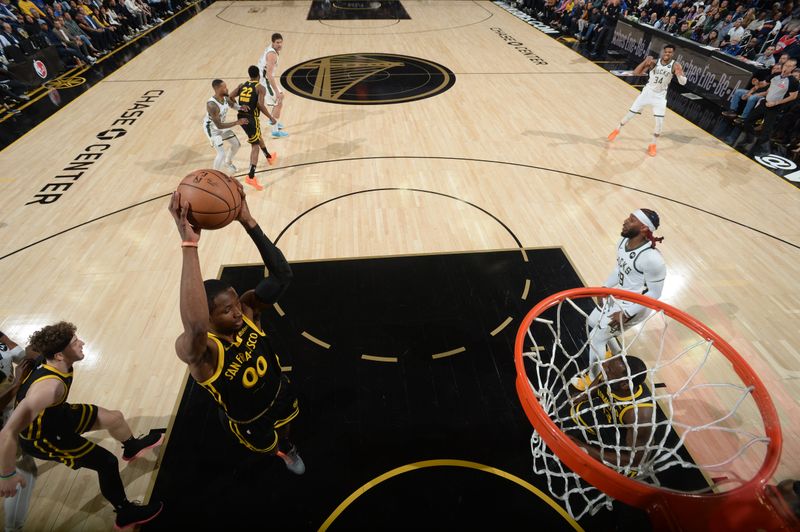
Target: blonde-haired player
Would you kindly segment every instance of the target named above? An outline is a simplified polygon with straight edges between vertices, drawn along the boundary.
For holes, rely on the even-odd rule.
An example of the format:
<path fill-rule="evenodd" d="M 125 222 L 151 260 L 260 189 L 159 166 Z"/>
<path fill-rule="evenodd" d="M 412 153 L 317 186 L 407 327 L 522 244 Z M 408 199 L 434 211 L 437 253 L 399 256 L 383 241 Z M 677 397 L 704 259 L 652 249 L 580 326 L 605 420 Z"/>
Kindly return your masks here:
<path fill-rule="evenodd" d="M 668 88 L 674 74 L 681 85 L 685 85 L 687 81 L 682 66 L 673 59 L 675 46 L 667 44 L 662 47 L 661 58 L 657 61 L 649 55 L 635 68 L 634 74 L 640 76 L 648 74 L 649 78 L 647 83 L 617 128 L 608 135 L 608 140 L 613 141 L 618 135 L 622 127 L 635 116 L 641 114 L 641 110 L 648 105 L 652 107 L 655 123 L 655 129 L 652 141 L 648 147 L 648 153 L 651 157 L 656 155 L 656 142 L 662 131 L 667 104 L 667 94 Z"/>
<path fill-rule="evenodd" d="M 262 55 L 258 65 L 261 77 L 259 82 L 266 88 L 265 101 L 266 105 L 272 107 L 272 114 L 274 118 L 271 123 L 271 134 L 273 138 L 279 138 L 288 136 L 288 132 L 282 131 L 283 126 L 279 121 L 283 106 L 284 94 L 277 81 L 278 72 L 277 67 L 278 57 L 283 45 L 283 39 L 281 33 L 273 33 L 271 36 L 271 42 Z"/>

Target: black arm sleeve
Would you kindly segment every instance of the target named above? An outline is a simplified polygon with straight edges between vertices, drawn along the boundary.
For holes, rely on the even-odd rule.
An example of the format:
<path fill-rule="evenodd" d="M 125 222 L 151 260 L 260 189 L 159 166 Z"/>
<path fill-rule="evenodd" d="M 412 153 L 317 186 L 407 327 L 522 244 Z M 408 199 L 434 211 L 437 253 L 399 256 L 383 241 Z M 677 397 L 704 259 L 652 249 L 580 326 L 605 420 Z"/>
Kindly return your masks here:
<path fill-rule="evenodd" d="M 247 231 L 260 253 L 263 261 L 269 272 L 269 276 L 261 281 L 254 290 L 258 299 L 266 303 L 274 303 L 285 291 L 292 280 L 293 274 L 290 266 L 280 249 L 271 242 L 258 225 Z"/>

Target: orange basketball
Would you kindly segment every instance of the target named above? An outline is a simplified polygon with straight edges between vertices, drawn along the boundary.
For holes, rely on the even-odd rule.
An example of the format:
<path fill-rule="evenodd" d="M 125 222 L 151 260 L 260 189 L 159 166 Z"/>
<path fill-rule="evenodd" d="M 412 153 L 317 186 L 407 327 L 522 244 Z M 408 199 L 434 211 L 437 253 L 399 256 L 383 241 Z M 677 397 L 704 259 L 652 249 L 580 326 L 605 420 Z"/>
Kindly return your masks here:
<path fill-rule="evenodd" d="M 188 201 L 190 207 L 188 218 L 192 225 L 204 229 L 218 229 L 224 227 L 237 218 L 241 208 L 241 196 L 233 179 L 223 172 L 209 169 L 203 169 L 192 172 L 183 179 L 177 189 L 181 197 L 181 201 Z"/>

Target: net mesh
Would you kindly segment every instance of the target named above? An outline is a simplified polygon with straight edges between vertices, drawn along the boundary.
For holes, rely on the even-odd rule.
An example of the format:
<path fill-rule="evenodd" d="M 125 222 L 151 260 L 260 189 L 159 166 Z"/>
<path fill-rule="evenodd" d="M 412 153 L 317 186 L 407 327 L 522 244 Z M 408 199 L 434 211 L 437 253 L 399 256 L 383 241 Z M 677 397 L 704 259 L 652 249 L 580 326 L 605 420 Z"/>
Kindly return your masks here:
<path fill-rule="evenodd" d="M 589 297 L 563 300 L 537 317 L 527 331 L 527 341 L 523 352 L 528 383 L 534 395 L 552 421 L 582 447 L 594 449 L 593 456 L 620 474 L 651 485 L 699 493 L 710 491 L 708 480 L 715 472 L 727 471 L 744 454 L 759 446 L 764 453 L 770 440 L 764 434 L 763 425 L 755 426 L 742 422 L 740 411 L 753 407 L 752 388 L 741 383 L 734 373 L 719 370 L 721 355 L 712 342 L 660 311 L 650 311 L 646 318 L 628 331 L 623 323 L 616 336 L 620 352 L 606 359 L 621 362 L 612 373 L 610 363 L 595 364 L 600 377 L 590 384 L 584 380 L 582 393 L 569 385 L 586 374 L 589 364 L 589 339 L 592 332 L 585 322 L 596 305 Z M 565 466 L 534 430 L 531 440 L 534 473 L 546 476 L 550 493 L 562 500 L 568 512 L 576 520 L 611 506 L 612 499 Z M 686 444 L 693 440 L 721 442 L 711 452 L 689 455 Z M 613 296 L 608 296 L 599 308 L 602 318 L 619 309 Z M 696 409 L 691 406 L 708 397 L 723 398 L 715 408 Z M 694 489 L 687 489 L 687 470 L 695 473 Z M 634 365 L 634 355 L 645 362 L 645 367 Z M 739 472 L 732 476 L 746 477 L 753 472 Z M 683 480 L 672 485 L 677 477 Z"/>

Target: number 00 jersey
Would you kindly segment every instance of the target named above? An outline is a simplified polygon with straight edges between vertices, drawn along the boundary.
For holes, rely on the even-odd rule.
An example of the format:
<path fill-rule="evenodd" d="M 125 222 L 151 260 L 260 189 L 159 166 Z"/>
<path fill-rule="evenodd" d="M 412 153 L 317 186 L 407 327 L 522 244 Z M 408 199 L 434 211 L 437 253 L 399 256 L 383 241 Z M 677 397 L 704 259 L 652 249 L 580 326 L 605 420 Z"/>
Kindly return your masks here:
<path fill-rule="evenodd" d="M 243 315 L 244 326 L 237 332 L 235 342 L 229 342 L 209 332 L 208 337 L 212 339 L 218 348 L 218 360 L 216 372 L 208 380 L 198 383 L 208 390 L 230 420 L 239 423 L 248 423 L 257 419 L 267 412 L 273 404 L 281 385 L 281 370 L 277 356 L 273 353 L 264 332 L 249 319 Z"/>

